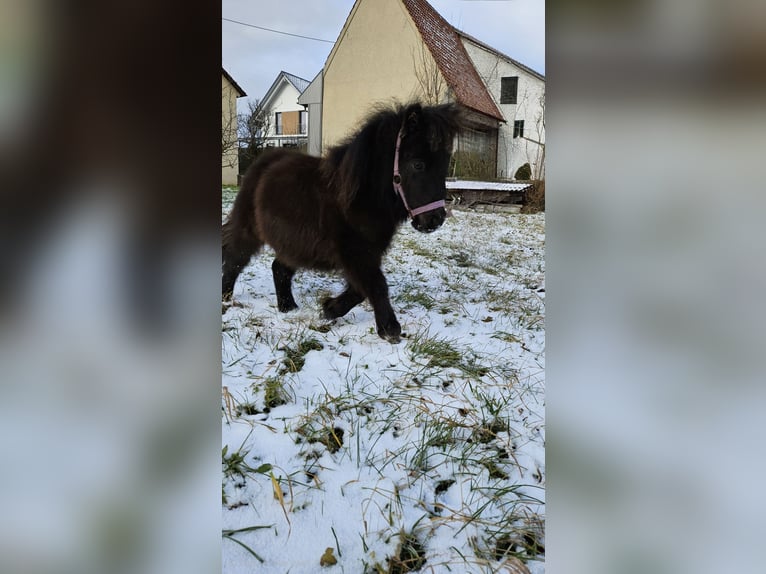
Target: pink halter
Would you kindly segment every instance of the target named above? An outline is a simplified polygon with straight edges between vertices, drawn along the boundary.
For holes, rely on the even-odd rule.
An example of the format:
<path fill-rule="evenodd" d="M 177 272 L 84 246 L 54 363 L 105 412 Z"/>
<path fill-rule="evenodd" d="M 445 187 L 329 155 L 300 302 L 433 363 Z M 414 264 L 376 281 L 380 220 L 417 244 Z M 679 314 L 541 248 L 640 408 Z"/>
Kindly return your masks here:
<path fill-rule="evenodd" d="M 411 218 L 419 214 L 434 210 L 445 206 L 445 200 L 440 200 L 412 209 L 408 205 L 401 183 L 401 177 L 399 169 L 399 155 L 402 136 L 402 129 L 400 129 L 397 138 L 394 162 L 393 179 L 393 184 L 395 192 L 401 197 L 403 203 Z"/>

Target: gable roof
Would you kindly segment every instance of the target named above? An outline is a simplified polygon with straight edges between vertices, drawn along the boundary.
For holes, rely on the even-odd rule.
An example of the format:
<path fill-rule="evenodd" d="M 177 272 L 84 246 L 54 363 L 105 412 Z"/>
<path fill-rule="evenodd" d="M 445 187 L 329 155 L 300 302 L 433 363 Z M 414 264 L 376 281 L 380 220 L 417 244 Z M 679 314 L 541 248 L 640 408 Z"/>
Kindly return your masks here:
<path fill-rule="evenodd" d="M 464 32 L 456 29 L 458 35 L 471 42 L 479 46 L 501 58 L 511 63 L 535 77 L 545 82 L 545 76 L 542 74 L 525 65 L 483 42 Z"/>
<path fill-rule="evenodd" d="M 451 25 L 425 0 L 402 0 L 445 80 L 455 95 L 460 104 L 501 121 L 505 120 L 475 68 L 460 38 L 460 33 Z"/>
<path fill-rule="evenodd" d="M 316 76 L 309 83 L 305 90 L 298 96 L 298 103 L 302 105 L 306 105 L 314 103 L 318 103 L 321 104 L 322 100 L 323 69 L 320 69 Z"/>
<path fill-rule="evenodd" d="M 278 89 L 282 81 L 286 81 L 295 88 L 300 95 L 308 86 L 310 81 L 281 70 L 277 77 L 261 101 L 262 104 L 268 102 Z"/>
<path fill-rule="evenodd" d="M 307 80 L 294 75 L 283 71 L 284 77 L 301 93 L 309 86 L 310 80 Z"/>
<path fill-rule="evenodd" d="M 243 97 L 247 95 L 244 90 L 240 87 L 230 74 L 222 67 L 222 72 L 224 77 L 230 82 L 235 89 L 239 95 L 236 97 Z"/>

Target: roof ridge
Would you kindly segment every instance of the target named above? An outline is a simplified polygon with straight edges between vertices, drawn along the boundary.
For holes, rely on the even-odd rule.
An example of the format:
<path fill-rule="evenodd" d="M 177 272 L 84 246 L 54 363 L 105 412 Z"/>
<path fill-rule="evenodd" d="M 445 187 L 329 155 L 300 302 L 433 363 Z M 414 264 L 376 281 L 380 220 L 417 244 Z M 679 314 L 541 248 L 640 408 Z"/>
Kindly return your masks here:
<path fill-rule="evenodd" d="M 522 63 L 488 44 L 465 32 L 453 26 L 458 35 L 462 36 L 470 41 L 475 43 L 485 48 L 506 59 L 512 63 L 534 75 L 540 79 L 545 80 L 545 75 Z"/>
<path fill-rule="evenodd" d="M 461 40 L 459 31 L 442 17 L 426 0 L 401 0 L 414 23 L 420 35 L 449 86 L 455 94 L 459 103 L 501 121 L 506 121 L 476 69 Z"/>
<path fill-rule="evenodd" d="M 222 66 L 222 73 L 227 79 L 241 95 L 238 97 L 243 97 L 247 95 L 245 92 L 228 72 Z"/>
<path fill-rule="evenodd" d="M 281 80 L 283 79 L 298 92 L 299 96 L 303 92 L 310 82 L 291 73 L 281 70 L 265 94 L 261 99 L 261 104 L 269 101 L 275 92 Z M 304 87 L 298 86 L 294 80 L 298 80 L 302 83 L 306 84 Z"/>
<path fill-rule="evenodd" d="M 282 70 L 278 77 L 283 76 L 300 94 L 304 91 L 310 82 L 311 81 L 291 73 Z"/>
<path fill-rule="evenodd" d="M 286 71 L 282 70 L 281 73 L 294 78 L 304 81 L 310 81 L 306 79 Z"/>

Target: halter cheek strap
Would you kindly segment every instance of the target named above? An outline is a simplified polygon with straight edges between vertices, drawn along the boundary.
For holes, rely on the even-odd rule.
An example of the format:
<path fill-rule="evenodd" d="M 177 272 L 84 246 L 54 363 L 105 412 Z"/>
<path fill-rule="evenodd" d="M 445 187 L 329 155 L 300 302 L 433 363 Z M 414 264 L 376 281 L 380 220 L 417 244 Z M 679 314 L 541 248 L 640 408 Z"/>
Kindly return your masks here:
<path fill-rule="evenodd" d="M 445 201 L 443 200 L 432 202 L 414 209 L 410 209 L 401 184 L 401 175 L 399 169 L 399 157 L 402 135 L 402 129 L 400 129 L 397 137 L 394 161 L 393 180 L 393 185 L 395 192 L 400 196 L 405 207 L 411 218 L 419 214 L 445 207 Z"/>

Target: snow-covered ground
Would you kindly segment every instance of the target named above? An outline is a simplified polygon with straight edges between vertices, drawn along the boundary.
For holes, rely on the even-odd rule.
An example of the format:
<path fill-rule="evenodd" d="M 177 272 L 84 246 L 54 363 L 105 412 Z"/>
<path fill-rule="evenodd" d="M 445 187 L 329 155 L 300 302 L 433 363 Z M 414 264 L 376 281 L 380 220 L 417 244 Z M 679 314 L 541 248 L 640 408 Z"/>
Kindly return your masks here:
<path fill-rule="evenodd" d="M 227 574 L 336 572 L 340 573 L 467 572 L 544 572 L 545 458 L 544 214 L 478 213 L 456 210 L 441 229 L 429 235 L 417 233 L 408 223 L 401 227 L 383 263 L 393 305 L 406 337 L 396 346 L 377 337 L 372 310 L 367 301 L 333 323 L 321 319 L 320 300 L 344 288 L 340 276 L 301 270 L 294 279 L 294 295 L 300 309 L 284 315 L 277 311 L 271 270 L 272 252 L 267 247 L 246 267 L 235 288 L 233 306 L 224 309 L 222 330 L 223 520 L 223 571 Z M 228 212 L 234 194 L 224 189 L 223 216 Z"/>

